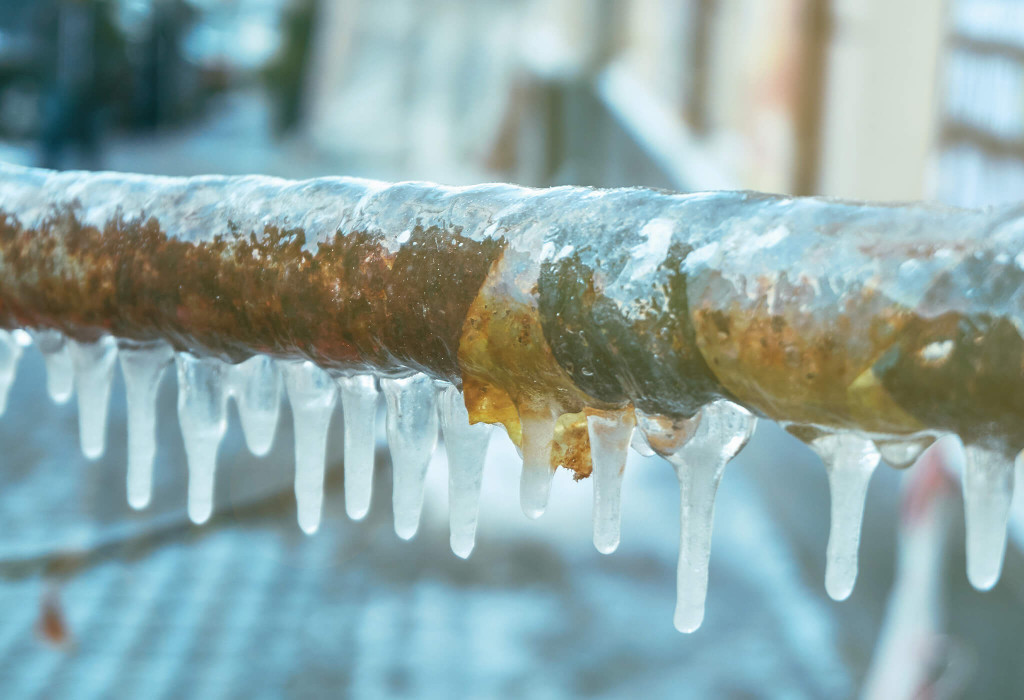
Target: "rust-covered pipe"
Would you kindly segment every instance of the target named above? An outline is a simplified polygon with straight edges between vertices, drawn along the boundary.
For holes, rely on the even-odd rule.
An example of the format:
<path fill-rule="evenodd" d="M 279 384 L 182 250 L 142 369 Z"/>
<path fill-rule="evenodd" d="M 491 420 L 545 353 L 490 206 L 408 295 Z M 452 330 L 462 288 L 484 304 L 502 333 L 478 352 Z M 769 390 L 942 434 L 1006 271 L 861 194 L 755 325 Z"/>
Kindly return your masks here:
<path fill-rule="evenodd" d="M 237 361 L 255 353 L 311 359 L 325 368 L 395 374 L 419 371 L 463 386 L 472 419 L 504 423 L 515 438 L 520 415 L 547 404 L 566 414 L 633 406 L 648 414 L 685 418 L 719 396 L 779 421 L 853 430 L 870 435 L 904 435 L 925 430 L 957 433 L 966 441 L 1014 455 L 1024 444 L 1018 428 L 1024 417 L 1024 254 L 1024 219 L 1019 208 L 972 212 L 917 204 L 890 206 L 732 192 L 683 195 L 642 189 L 596 190 L 567 187 L 539 190 L 503 185 L 451 188 L 422 183 L 387 184 L 345 177 L 293 182 L 261 177 L 179 179 L 105 173 L 62 173 L 0 165 L 0 319 L 6 327 L 54 327 L 81 338 L 108 332 L 120 337 L 168 340 L 180 349 L 212 353 Z"/>

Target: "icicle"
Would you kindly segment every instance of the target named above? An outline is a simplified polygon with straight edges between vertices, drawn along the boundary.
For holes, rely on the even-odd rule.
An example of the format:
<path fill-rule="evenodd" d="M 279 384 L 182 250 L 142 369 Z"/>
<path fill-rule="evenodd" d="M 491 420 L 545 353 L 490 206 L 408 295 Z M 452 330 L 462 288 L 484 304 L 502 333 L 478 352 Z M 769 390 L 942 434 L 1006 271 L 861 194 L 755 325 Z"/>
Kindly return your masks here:
<path fill-rule="evenodd" d="M 387 405 L 387 417 L 386 426 L 393 467 L 393 503 L 395 531 L 401 539 L 411 539 L 418 530 L 424 495 L 424 482 L 427 468 L 437 441 L 438 424 L 435 389 L 432 381 L 422 374 L 397 379 L 385 378 L 380 381 Z"/>
<path fill-rule="evenodd" d="M 47 391 L 52 400 L 58 404 L 66 403 L 70 398 L 73 392 L 73 368 L 65 337 L 61 332 L 51 329 L 33 330 L 33 337 L 43 357 L 47 373 Z"/>
<path fill-rule="evenodd" d="M 371 502 L 376 442 L 376 422 L 378 395 L 375 378 L 368 374 L 338 378 L 344 417 L 344 485 L 346 512 L 352 520 L 361 520 L 368 513 Z"/>
<path fill-rule="evenodd" d="M 1012 458 L 1007 458 L 998 452 L 976 445 L 965 445 L 966 463 L 962 482 L 965 512 L 966 536 L 967 574 L 972 585 L 979 590 L 989 590 L 996 584 L 1001 574 L 1005 553 L 1007 537 L 1007 527 L 1014 486 L 1014 466 Z"/>
<path fill-rule="evenodd" d="M 616 550 L 620 542 L 621 504 L 621 487 L 625 465 L 636 422 L 632 408 L 615 414 L 592 414 L 587 417 L 588 431 L 593 469 L 593 542 L 599 553 L 610 554 Z"/>
<path fill-rule="evenodd" d="M 95 460 L 105 452 L 107 421 L 112 378 L 117 357 L 117 344 L 113 337 L 106 335 L 95 341 L 86 343 L 70 340 L 68 345 L 72 362 L 78 407 L 81 449 L 86 458 Z"/>
<path fill-rule="evenodd" d="M 206 522 L 212 514 L 213 505 L 217 452 L 227 426 L 226 413 L 227 393 L 224 378 L 226 367 L 222 362 L 214 358 L 199 358 L 187 353 L 179 353 L 176 357 L 178 384 L 178 414 L 189 467 L 188 502 L 188 516 L 196 525 Z"/>
<path fill-rule="evenodd" d="M 920 456 L 936 439 L 935 435 L 925 434 L 898 439 L 875 439 L 875 444 L 880 453 L 882 460 L 894 468 L 899 469 L 908 468 L 914 464 Z"/>
<path fill-rule="evenodd" d="M 273 445 L 279 417 L 281 400 L 281 379 L 275 362 L 266 355 L 256 355 L 243 362 L 233 366 L 230 373 L 231 393 L 235 397 L 241 424 L 248 448 L 252 454 L 259 456 L 267 455 Z"/>
<path fill-rule="evenodd" d="M 548 503 L 554 471 L 551 465 L 551 453 L 557 416 L 556 408 L 552 406 L 549 410 L 542 410 L 535 412 L 520 411 L 519 415 L 522 429 L 522 448 L 523 462 L 520 485 L 520 498 L 522 510 L 528 518 L 537 519 L 543 515 Z"/>
<path fill-rule="evenodd" d="M 127 408 L 128 455 L 127 486 L 128 501 L 131 507 L 138 510 L 147 507 L 151 501 L 153 473 L 153 462 L 156 451 L 156 401 L 161 378 L 174 356 L 173 351 L 165 342 L 137 343 L 130 341 L 119 341 L 119 358 L 125 385 Z"/>
<path fill-rule="evenodd" d="M 0 330 L 0 416 L 6 411 L 7 404 L 10 390 L 15 380 L 19 361 L 22 353 L 22 346 L 14 334 L 5 330 Z"/>
<path fill-rule="evenodd" d="M 675 452 L 666 457 L 675 469 L 679 481 L 681 505 L 680 516 L 681 530 L 677 577 L 677 599 L 674 621 L 675 627 L 682 632 L 692 632 L 699 628 L 703 620 L 706 596 L 715 497 L 725 466 L 746 445 L 757 420 L 743 408 L 726 401 L 717 401 L 705 407 L 695 430 L 683 420 L 682 431 L 693 430 L 692 437 Z"/>
<path fill-rule="evenodd" d="M 320 526 L 323 498 L 327 434 L 337 399 L 337 388 L 331 376 L 310 361 L 282 363 L 284 381 L 293 412 L 295 444 L 295 477 L 294 488 L 297 505 L 299 527 L 307 534 L 315 533 Z"/>
<path fill-rule="evenodd" d="M 826 555 L 825 588 L 830 597 L 838 601 L 846 600 L 852 592 L 858 572 L 858 553 L 865 500 L 870 479 L 880 460 L 880 453 L 869 439 L 847 433 L 823 433 L 808 444 L 822 458 L 828 474 L 831 506 L 831 520 Z"/>
<path fill-rule="evenodd" d="M 464 560 L 469 557 L 474 547 L 478 518 L 484 462 L 493 426 L 481 423 L 470 425 L 469 418 L 462 393 L 454 386 L 448 385 L 440 391 L 439 406 L 447 456 L 449 476 L 450 545 L 453 552 Z"/>

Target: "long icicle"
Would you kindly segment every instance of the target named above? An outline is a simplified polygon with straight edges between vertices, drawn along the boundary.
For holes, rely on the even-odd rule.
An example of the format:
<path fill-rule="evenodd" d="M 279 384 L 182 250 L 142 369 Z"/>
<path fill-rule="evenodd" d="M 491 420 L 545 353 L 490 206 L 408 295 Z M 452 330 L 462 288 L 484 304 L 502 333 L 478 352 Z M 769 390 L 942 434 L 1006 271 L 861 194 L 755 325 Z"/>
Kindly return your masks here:
<path fill-rule="evenodd" d="M 593 540 L 598 552 L 609 554 L 617 550 L 620 540 L 621 504 L 621 488 L 626 461 L 636 422 L 633 409 L 608 414 L 593 414 L 588 416 L 588 432 L 591 448 L 593 471 Z"/>
<path fill-rule="evenodd" d="M 113 337 L 106 335 L 93 342 L 68 341 L 72 363 L 79 416 L 80 438 L 82 452 L 91 461 L 102 456 L 106 448 L 107 419 L 113 374 L 117 360 L 117 344 Z"/>
<path fill-rule="evenodd" d="M 721 401 L 711 404 L 703 410 L 693 436 L 675 452 L 665 456 L 675 469 L 680 487 L 680 544 L 677 574 L 677 600 L 674 618 L 675 626 L 680 632 L 695 632 L 703 621 L 707 587 L 715 497 L 725 466 L 746 445 L 757 421 L 749 412 L 729 402 Z"/>
<path fill-rule="evenodd" d="M 129 505 L 136 510 L 146 508 L 152 500 L 153 464 L 156 452 L 156 405 L 159 386 L 167 367 L 174 359 L 173 348 L 161 341 L 142 343 L 122 340 L 119 344 L 119 358 L 125 385 L 127 409 L 128 457 L 126 486 Z"/>
<path fill-rule="evenodd" d="M 379 395 L 374 377 L 369 374 L 338 378 L 344 417 L 344 484 L 346 512 L 352 520 L 362 520 L 369 512 L 371 501 L 375 461 L 377 408 Z"/>
<path fill-rule="evenodd" d="M 293 413 L 295 442 L 295 477 L 294 488 L 297 505 L 299 527 L 307 534 L 314 534 L 319 528 L 322 510 L 327 438 L 328 430 L 337 400 L 337 390 L 333 377 L 309 361 L 299 363 L 283 363 L 283 371 L 286 387 Z"/>
<path fill-rule="evenodd" d="M 484 463 L 493 427 L 486 424 L 471 425 L 462 393 L 455 386 L 449 385 L 439 391 L 439 406 L 448 464 L 448 477 L 450 544 L 452 551 L 461 558 L 465 559 L 469 557 L 474 547 L 478 520 Z"/>
<path fill-rule="evenodd" d="M 965 511 L 967 572 L 969 581 L 978 590 L 989 590 L 998 582 L 1004 561 L 1007 538 L 1007 527 L 1014 486 L 1014 462 L 996 451 L 976 445 L 967 445 L 965 449 L 966 461 L 962 484 Z"/>
<path fill-rule="evenodd" d="M 380 381 L 387 405 L 387 435 L 392 458 L 394 527 L 397 535 L 404 540 L 410 540 L 418 531 L 424 496 L 425 475 L 438 438 L 438 419 L 436 405 L 436 391 L 432 380 L 420 373 L 406 378 L 385 378 Z"/>
<path fill-rule="evenodd" d="M 826 554 L 825 588 L 830 597 L 838 601 L 845 600 L 852 593 L 858 572 L 858 554 L 865 501 L 870 479 L 880 461 L 880 452 L 870 440 L 851 434 L 833 434 L 829 433 L 815 439 L 809 444 L 823 460 L 828 476 L 831 506 L 830 528 Z"/>
<path fill-rule="evenodd" d="M 202 524 L 209 519 L 213 511 L 216 468 L 218 449 L 227 427 L 227 414 L 226 410 L 227 394 L 224 377 L 227 368 L 221 361 L 213 358 L 198 358 L 188 353 L 177 353 L 176 360 L 178 383 L 178 414 L 189 467 L 188 496 L 187 506 L 189 518 L 196 524 Z"/>

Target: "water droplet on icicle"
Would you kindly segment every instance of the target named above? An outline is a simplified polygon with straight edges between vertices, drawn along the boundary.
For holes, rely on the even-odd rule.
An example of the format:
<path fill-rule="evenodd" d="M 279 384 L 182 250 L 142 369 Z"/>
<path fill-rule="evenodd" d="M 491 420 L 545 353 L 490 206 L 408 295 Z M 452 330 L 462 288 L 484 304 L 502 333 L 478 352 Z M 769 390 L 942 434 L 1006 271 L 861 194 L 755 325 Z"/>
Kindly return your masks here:
<path fill-rule="evenodd" d="M 71 358 L 69 353 L 65 336 L 61 332 L 51 329 L 40 329 L 32 332 L 33 338 L 43 357 L 47 374 L 46 384 L 48 393 L 52 400 L 58 404 L 66 403 L 72 396 L 74 376 Z"/>
<path fill-rule="evenodd" d="M 216 358 L 199 358 L 187 353 L 177 353 L 176 360 L 178 383 L 178 413 L 189 469 L 188 496 L 188 514 L 193 523 L 200 524 L 206 522 L 212 515 L 217 455 L 219 445 L 227 428 L 226 411 L 227 393 L 225 383 L 226 365 Z"/>
<path fill-rule="evenodd" d="M 551 454 L 557 417 L 556 409 L 552 406 L 549 410 L 531 411 L 520 410 L 519 414 L 522 432 L 522 451 L 523 461 L 520 485 L 520 498 L 522 510 L 528 518 L 537 519 L 544 514 L 548 503 L 554 471 L 551 465 Z"/>
<path fill-rule="evenodd" d="M 381 378 L 381 387 L 387 403 L 386 431 L 392 459 L 393 473 L 393 505 L 395 530 L 399 537 L 406 540 L 411 539 L 418 530 L 424 496 L 424 485 L 427 468 L 437 441 L 438 421 L 436 406 L 436 391 L 432 380 L 422 374 L 397 379 Z"/>
<path fill-rule="evenodd" d="M 161 378 L 174 356 L 172 348 L 164 342 L 140 343 L 123 340 L 119 342 L 119 358 L 125 385 L 127 408 L 128 456 L 127 481 L 127 495 L 130 506 L 137 510 L 148 506 L 152 496 L 153 464 L 156 451 L 156 401 Z"/>
<path fill-rule="evenodd" d="M 235 398 L 240 420 L 247 446 L 251 453 L 258 456 L 266 455 L 273 445 L 278 424 L 281 401 L 281 383 L 280 374 L 274 361 L 266 355 L 256 355 L 232 367 L 230 373 L 231 393 Z"/>
<path fill-rule="evenodd" d="M 810 446 L 823 460 L 828 475 L 831 506 L 830 528 L 826 554 L 825 588 L 830 597 L 838 601 L 845 600 L 852 593 L 858 573 L 858 554 L 865 501 L 870 479 L 880 460 L 880 453 L 869 439 L 847 433 L 824 433 L 810 442 Z"/>
<path fill-rule="evenodd" d="M 295 456 L 295 477 L 294 488 L 297 505 L 299 527 L 307 534 L 315 533 L 319 527 L 322 512 L 327 434 L 337 399 L 337 390 L 333 377 L 310 361 L 282 363 L 284 380 L 292 410 L 294 422 Z"/>
<path fill-rule="evenodd" d="M 450 547 L 455 554 L 464 559 L 469 558 L 474 546 L 478 520 L 480 495 L 485 458 L 493 426 L 484 423 L 470 424 L 462 393 L 455 387 L 450 385 L 440 390 L 439 405 L 448 463 L 449 479 Z"/>
<path fill-rule="evenodd" d="M 9 394 L 15 380 L 19 361 L 23 351 L 21 346 L 14 334 L 5 330 L 0 330 L 0 416 L 6 411 Z"/>
<path fill-rule="evenodd" d="M 1004 560 L 1007 538 L 1007 528 L 1014 484 L 1014 459 L 1005 457 L 996 451 L 972 444 L 965 446 L 966 463 L 963 478 L 963 493 L 965 512 L 967 572 L 971 584 L 978 590 L 990 590 L 999 580 Z"/>
<path fill-rule="evenodd" d="M 93 342 L 81 342 L 70 340 L 68 346 L 73 365 L 75 390 L 77 394 L 80 438 L 82 452 L 89 459 L 97 459 L 105 452 L 107 420 L 112 379 L 117 356 L 117 344 L 113 337 L 106 335 Z"/>
<path fill-rule="evenodd" d="M 360 520 L 367 515 L 371 503 L 376 441 L 376 424 L 378 393 L 375 378 L 369 374 L 338 378 L 337 382 L 340 389 L 344 418 L 344 487 L 346 512 L 351 519 Z"/>
<path fill-rule="evenodd" d="M 726 401 L 717 401 L 703 408 L 695 429 L 684 421 L 680 428 L 684 432 L 692 430 L 692 436 L 675 452 L 666 456 L 676 472 L 680 487 L 680 545 L 677 572 L 677 599 L 673 625 L 681 632 L 689 633 L 698 629 L 703 621 L 707 589 L 715 497 L 725 466 L 747 444 L 757 419 L 741 407 Z"/>
<path fill-rule="evenodd" d="M 593 542 L 599 553 L 610 554 L 617 549 L 620 541 L 621 519 L 621 488 L 626 461 L 636 422 L 633 409 L 615 413 L 588 415 L 587 421 L 593 471 Z"/>
<path fill-rule="evenodd" d="M 911 436 L 907 438 L 895 439 L 880 439 L 874 441 L 883 461 L 897 469 L 903 469 L 911 467 L 928 447 L 935 442 L 936 436 L 928 434 L 917 436 Z"/>

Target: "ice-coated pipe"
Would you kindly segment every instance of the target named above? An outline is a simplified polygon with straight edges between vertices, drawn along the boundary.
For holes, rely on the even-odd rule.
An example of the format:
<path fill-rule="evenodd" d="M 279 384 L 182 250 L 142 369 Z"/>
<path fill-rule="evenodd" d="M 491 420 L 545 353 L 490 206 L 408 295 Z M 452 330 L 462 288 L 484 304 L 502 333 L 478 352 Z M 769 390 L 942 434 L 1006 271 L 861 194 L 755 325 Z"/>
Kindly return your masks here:
<path fill-rule="evenodd" d="M 350 178 L 287 181 L 263 177 L 168 178 L 106 173 L 59 173 L 0 164 L 0 326 L 59 329 L 86 340 L 103 332 L 135 340 L 166 339 L 179 349 L 238 360 L 257 353 L 311 360 L 325 368 L 401 375 L 415 370 L 463 387 L 471 419 L 505 423 L 515 439 L 519 415 L 556 405 L 562 414 L 632 405 L 650 414 L 685 417 L 720 396 L 773 419 L 885 435 L 944 430 L 1008 455 L 1024 447 L 1024 340 L 1024 212 L 1018 207 L 977 212 L 918 204 L 890 206 L 734 192 L 676 194 L 644 189 L 598 190 L 568 187 L 539 190 L 499 184 L 454 188 L 421 183 L 390 184 Z M 584 433 L 559 423 L 555 441 L 587 440 Z"/>

